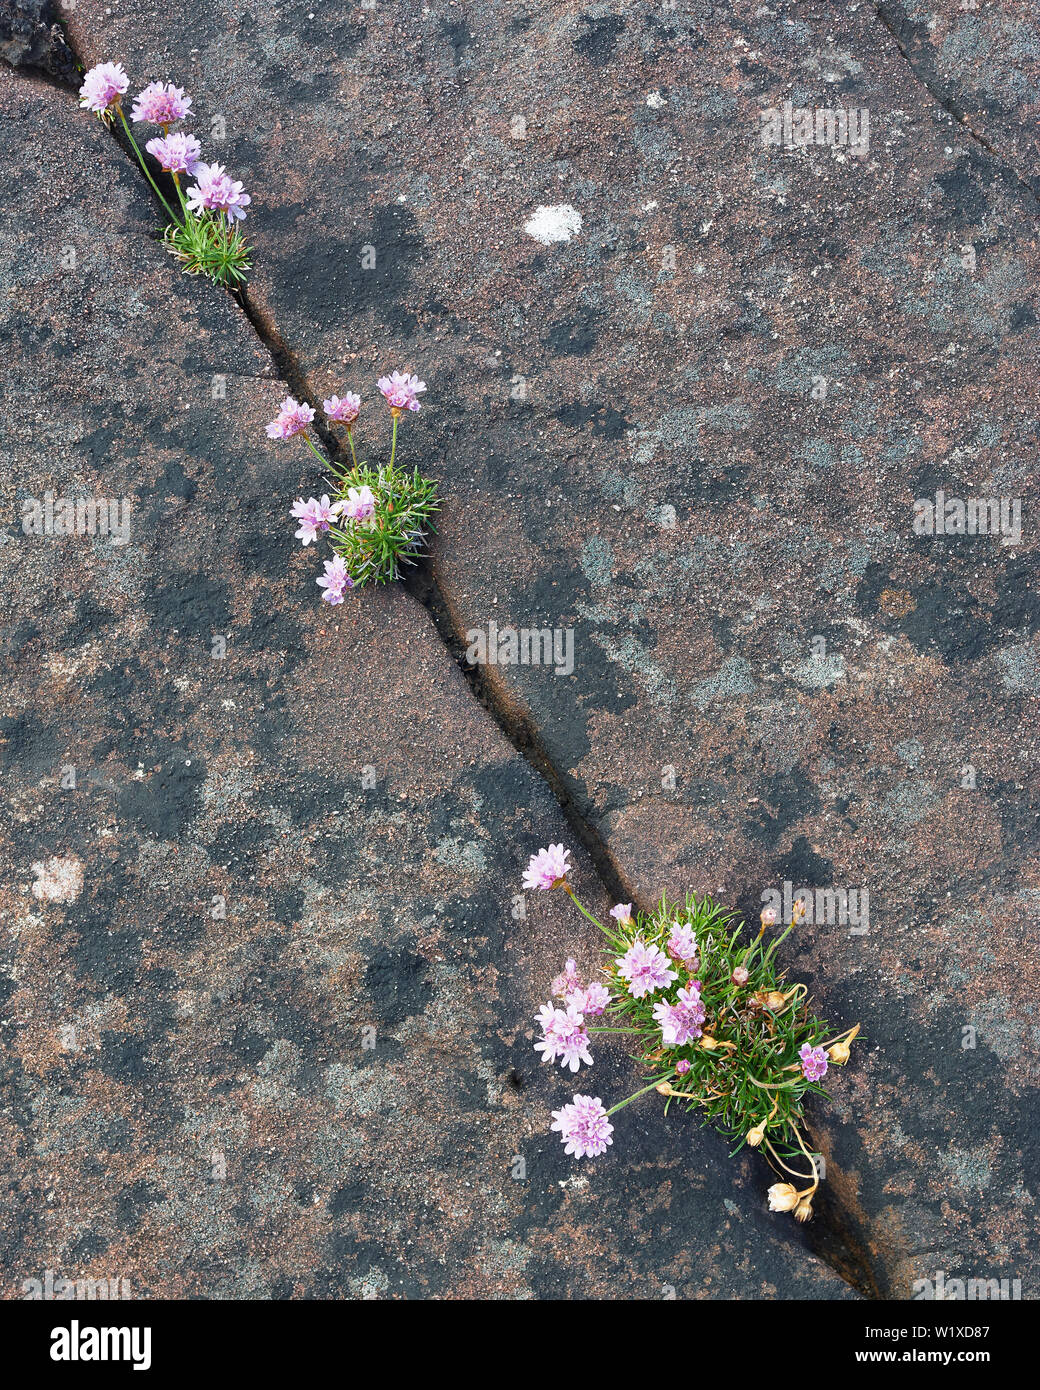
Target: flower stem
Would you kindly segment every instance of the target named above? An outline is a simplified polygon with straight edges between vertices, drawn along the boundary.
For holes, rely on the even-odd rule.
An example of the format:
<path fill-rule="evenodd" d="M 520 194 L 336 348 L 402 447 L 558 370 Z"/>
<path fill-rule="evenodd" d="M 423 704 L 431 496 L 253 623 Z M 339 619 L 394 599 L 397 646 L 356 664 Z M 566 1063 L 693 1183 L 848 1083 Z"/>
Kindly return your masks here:
<path fill-rule="evenodd" d="M 641 1096 L 651 1090 L 655 1090 L 662 1080 L 675 1075 L 674 1070 L 666 1074 L 666 1077 L 658 1079 L 647 1086 L 636 1092 L 617 1104 L 607 1111 L 607 1116 L 611 1115 Z"/>
<path fill-rule="evenodd" d="M 319 460 L 323 467 L 328 467 L 328 462 L 315 446 L 307 434 L 303 432 L 302 436 L 307 445 Z"/>
<path fill-rule="evenodd" d="M 159 189 L 147 166 L 146 162 L 138 145 L 133 136 L 122 109 L 121 105 L 116 107 L 123 128 L 149 183 L 173 222 L 177 223 L 177 217 Z"/>
<path fill-rule="evenodd" d="M 561 885 L 574 904 L 585 917 L 602 931 L 609 936 L 610 934 L 595 917 L 590 914 L 581 904 L 570 885 L 565 882 Z"/>
<path fill-rule="evenodd" d="M 348 427 L 346 431 L 352 459 L 355 469 L 358 467 L 354 444 L 352 434 L 353 434 L 352 429 Z"/>
<path fill-rule="evenodd" d="M 392 447 L 389 468 L 393 470 L 395 457 L 398 426 L 398 416 L 394 413 L 393 420 Z"/>

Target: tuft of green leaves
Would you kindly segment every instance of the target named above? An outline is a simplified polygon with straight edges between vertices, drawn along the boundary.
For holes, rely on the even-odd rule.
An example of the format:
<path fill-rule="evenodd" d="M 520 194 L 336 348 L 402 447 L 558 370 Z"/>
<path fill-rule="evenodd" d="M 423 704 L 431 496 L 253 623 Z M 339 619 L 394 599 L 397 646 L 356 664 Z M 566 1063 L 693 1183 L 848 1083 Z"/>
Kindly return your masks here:
<path fill-rule="evenodd" d="M 431 519 L 439 508 L 436 482 L 424 476 L 415 468 L 410 474 L 391 463 L 377 469 L 361 462 L 348 470 L 335 470 L 336 500 L 346 499 L 349 489 L 368 486 L 375 497 L 375 512 L 367 520 L 330 527 L 329 535 L 334 551 L 342 557 L 356 586 L 392 582 L 400 577 L 401 565 L 414 565 L 429 532 L 436 530 Z"/>
<path fill-rule="evenodd" d="M 183 223 L 174 222 L 166 228 L 163 239 L 164 245 L 181 263 L 186 274 L 203 274 L 218 284 L 229 288 L 246 280 L 245 272 L 251 268 L 251 251 L 237 226 L 232 226 L 222 214 L 205 213 L 197 216 L 185 208 Z"/>
<path fill-rule="evenodd" d="M 664 898 L 652 914 L 639 913 L 634 922 L 602 928 L 609 941 L 605 971 L 615 996 L 603 1021 L 638 1039 L 634 1057 L 670 1088 L 666 1108 L 673 1102 L 699 1111 L 704 1124 L 713 1126 L 742 1149 L 750 1131 L 762 1124 L 769 1143 L 785 1157 L 799 1154 L 797 1129 L 803 1118 L 803 1102 L 808 1092 L 828 1095 L 821 1085 L 805 1080 L 797 1053 L 805 1043 L 818 1047 L 828 1039 L 827 1023 L 811 1013 L 804 986 L 787 987 L 772 958 L 778 941 L 766 948 L 761 932 L 750 944 L 742 938 L 743 923 L 710 899 L 688 895 L 683 906 Z M 696 937 L 700 962 L 694 971 L 672 962 L 680 977 L 668 989 L 638 1000 L 631 997 L 618 977 L 615 962 L 638 937 L 665 950 L 675 924 L 690 924 Z M 701 1000 L 706 1014 L 702 1037 L 681 1048 L 662 1047 L 660 1024 L 652 1017 L 655 1003 L 675 1003 L 679 990 L 695 979 L 701 981 Z M 738 966 L 748 970 L 748 982 L 739 985 L 731 978 Z M 691 1066 L 685 1075 L 676 1074 L 675 1064 L 684 1058 Z"/>

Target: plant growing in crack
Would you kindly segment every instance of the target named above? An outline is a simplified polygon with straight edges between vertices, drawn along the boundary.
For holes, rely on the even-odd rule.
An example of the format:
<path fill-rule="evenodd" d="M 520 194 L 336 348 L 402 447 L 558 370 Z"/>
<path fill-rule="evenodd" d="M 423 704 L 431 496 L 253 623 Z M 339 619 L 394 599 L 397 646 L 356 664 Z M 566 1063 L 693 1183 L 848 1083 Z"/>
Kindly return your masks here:
<path fill-rule="evenodd" d="M 746 1144 L 762 1150 L 781 1178 L 767 1192 L 771 1211 L 791 1211 L 800 1223 L 810 1219 L 821 1171 L 802 1134 L 804 1102 L 810 1091 L 827 1097 L 820 1083 L 830 1065 L 847 1063 L 859 1025 L 836 1034 L 810 1012 L 805 985 L 788 986 L 776 966 L 775 951 L 801 918 L 797 904 L 789 927 L 766 947 L 765 932 L 777 920 L 774 910 L 762 912 L 760 931 L 752 942 L 741 942 L 742 923 L 712 900 L 688 895 L 683 906 L 663 898 L 654 912 L 633 914 L 631 904 L 617 904 L 610 912 L 611 926 L 604 926 L 580 904 L 568 880 L 570 851 L 554 844 L 532 856 L 522 884 L 525 889 L 563 889 L 580 912 L 606 936 L 600 982 L 584 983 L 573 958 L 551 985 L 552 999 L 536 1015 L 542 1034 L 535 1046 L 545 1060 L 576 1072 L 583 1063 L 591 1066 L 590 1035 L 610 1032 L 630 1039 L 637 1059 L 650 1071 L 650 1083 L 607 1110 L 598 1097 L 578 1094 L 553 1115 L 552 1129 L 559 1132 L 568 1152 L 582 1158 L 602 1155 L 612 1142 L 611 1115 L 651 1090 L 688 1110 L 699 1109 L 704 1120 L 736 1143 L 735 1154 Z M 789 1166 L 793 1161 L 808 1165 L 808 1173 Z"/>
<path fill-rule="evenodd" d="M 357 459 L 353 430 L 361 409 L 361 396 L 347 392 L 342 399 L 335 394 L 322 403 L 328 424 L 344 428 L 352 464 L 348 467 L 328 461 L 309 435 L 316 411 L 308 404 L 287 396 L 274 420 L 265 427 L 268 438 L 288 440 L 298 435 L 329 473 L 330 494 L 295 501 L 290 515 L 300 523 L 295 535 L 305 547 L 327 533 L 334 552 L 333 559 L 324 562 L 325 573 L 315 581 L 324 590 L 322 598 L 333 606 L 342 602 L 347 589 L 399 579 L 402 565 L 414 564 L 429 531 L 436 530 L 431 519 L 439 507 L 436 482 L 414 469 L 410 474 L 396 465 L 396 453 L 399 422 L 404 414 L 421 409 L 417 396 L 427 388 L 416 376 L 395 371 L 377 383 L 392 416 L 392 436 L 389 463 L 375 468 Z"/>
<path fill-rule="evenodd" d="M 132 102 L 131 122 L 156 126 L 162 133 L 146 142 L 145 149 L 172 181 L 176 208 L 160 190 L 127 120 L 121 103 L 130 81 L 120 63 L 101 63 L 86 72 L 79 94 L 81 106 L 94 112 L 108 126 L 118 119 L 143 171 L 170 219 L 162 242 L 188 274 L 202 274 L 226 288 L 245 282 L 245 271 L 251 267 L 251 252 L 238 227 L 251 200 L 241 183 L 232 179 L 222 165 L 203 163 L 198 139 L 172 126 L 191 117 L 191 97 L 171 83 L 150 82 Z M 195 180 L 186 190 L 181 180 Z"/>

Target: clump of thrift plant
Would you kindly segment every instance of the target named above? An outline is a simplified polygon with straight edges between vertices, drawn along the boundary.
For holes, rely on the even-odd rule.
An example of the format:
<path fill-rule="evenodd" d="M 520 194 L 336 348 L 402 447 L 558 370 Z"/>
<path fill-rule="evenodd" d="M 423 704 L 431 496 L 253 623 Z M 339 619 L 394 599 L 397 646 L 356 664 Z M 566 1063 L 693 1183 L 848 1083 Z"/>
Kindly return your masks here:
<path fill-rule="evenodd" d="M 776 922 L 775 910 L 763 911 L 758 936 L 747 941 L 733 914 L 711 901 L 688 895 L 683 905 L 663 899 L 652 913 L 633 912 L 631 904 L 616 904 L 604 926 L 582 906 L 568 880 L 570 851 L 553 844 L 532 857 L 522 883 L 525 890 L 563 889 L 581 913 L 604 934 L 603 959 L 592 983 L 569 958 L 536 1018 L 541 1035 L 535 1046 L 543 1060 L 575 1073 L 592 1063 L 592 1035 L 614 1033 L 623 1037 L 650 1075 L 649 1083 L 608 1109 L 599 1098 L 579 1093 L 553 1114 L 552 1130 L 559 1133 L 567 1153 L 579 1157 L 601 1156 L 614 1140 L 610 1117 L 641 1095 L 654 1091 L 692 1112 L 737 1144 L 761 1149 L 782 1180 L 768 1188 L 769 1210 L 791 1211 L 800 1223 L 810 1219 L 821 1172 L 801 1133 L 807 1094 L 828 1095 L 820 1084 L 831 1065 L 845 1065 L 860 1025 L 836 1034 L 811 1012 L 804 984 L 788 985 L 774 962 L 776 949 L 805 913 L 797 903 L 790 926 L 766 946 L 765 934 Z"/>
<path fill-rule="evenodd" d="M 416 376 L 397 372 L 377 382 L 392 417 L 390 462 L 377 468 L 358 461 L 353 431 L 361 409 L 361 396 L 349 392 L 322 402 L 329 429 L 344 428 L 352 465 L 341 467 L 325 458 L 314 443 L 310 432 L 317 412 L 309 405 L 288 397 L 266 429 L 268 438 L 287 440 L 298 436 L 329 472 L 330 492 L 319 498 L 297 499 L 290 512 L 299 525 L 294 535 L 305 547 L 326 534 L 335 554 L 324 563 L 324 574 L 316 580 L 325 601 L 333 605 L 343 602 L 347 590 L 370 583 L 381 584 L 400 578 L 401 566 L 414 564 L 429 531 L 435 530 L 431 518 L 438 509 L 437 484 L 414 469 L 410 474 L 395 464 L 399 421 L 406 412 L 417 412 L 421 407 L 417 396 L 427 388 Z"/>
<path fill-rule="evenodd" d="M 145 150 L 172 181 L 177 207 L 161 191 L 127 121 L 121 101 L 130 83 L 121 63 L 102 63 L 88 70 L 80 90 L 80 105 L 108 124 L 118 119 L 149 183 L 171 220 L 163 235 L 164 246 L 180 261 L 186 274 L 204 274 L 220 285 L 231 286 L 244 281 L 251 253 L 237 224 L 244 220 L 251 198 L 221 165 L 203 163 L 201 145 L 193 135 L 171 128 L 182 121 L 192 119 L 192 98 L 171 83 L 152 82 L 145 87 L 133 102 L 130 119 L 134 124 L 155 126 L 162 133 L 146 141 Z M 195 180 L 185 188 L 181 180 Z"/>

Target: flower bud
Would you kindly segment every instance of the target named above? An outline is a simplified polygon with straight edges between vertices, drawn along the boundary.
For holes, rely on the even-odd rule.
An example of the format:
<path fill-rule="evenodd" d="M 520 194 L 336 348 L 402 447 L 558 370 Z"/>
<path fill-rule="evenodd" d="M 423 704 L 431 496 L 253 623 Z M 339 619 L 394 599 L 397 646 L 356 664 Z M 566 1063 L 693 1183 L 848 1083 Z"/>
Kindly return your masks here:
<path fill-rule="evenodd" d="M 850 1049 L 847 1042 L 839 1042 L 832 1046 L 828 1051 L 828 1057 L 830 1061 L 838 1065 L 843 1065 L 848 1062 L 850 1055 Z"/>
<path fill-rule="evenodd" d="M 746 1137 L 746 1141 L 750 1147 L 757 1147 L 763 1142 L 765 1135 L 765 1123 L 763 1122 L 750 1130 Z"/>
<path fill-rule="evenodd" d="M 766 1007 L 774 1011 L 778 1011 L 783 1009 L 787 1001 L 783 993 L 776 991 L 770 991 L 767 996 L 766 1001 Z"/>
<path fill-rule="evenodd" d="M 769 908 L 762 911 L 760 918 L 763 927 L 774 926 L 777 919 L 776 909 Z"/>
<path fill-rule="evenodd" d="M 712 1051 L 716 1049 L 718 1044 L 715 1038 L 709 1035 L 703 1035 L 700 1039 L 701 1046 L 707 1050 Z"/>
<path fill-rule="evenodd" d="M 747 969 L 742 966 L 738 966 L 733 971 L 731 977 L 733 983 L 741 987 L 747 984 L 749 973 Z"/>
<path fill-rule="evenodd" d="M 768 1203 L 770 1211 L 781 1212 L 793 1210 L 799 1203 L 799 1194 L 794 1186 L 789 1183 L 777 1183 L 768 1188 Z"/>
<path fill-rule="evenodd" d="M 796 1221 L 803 1223 L 811 1219 L 813 1214 L 813 1210 L 810 1198 L 803 1198 L 798 1204 L 794 1211 L 794 1216 Z"/>

